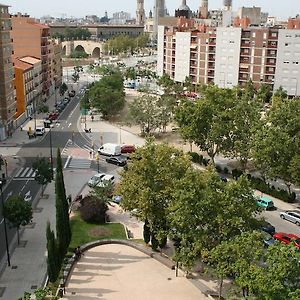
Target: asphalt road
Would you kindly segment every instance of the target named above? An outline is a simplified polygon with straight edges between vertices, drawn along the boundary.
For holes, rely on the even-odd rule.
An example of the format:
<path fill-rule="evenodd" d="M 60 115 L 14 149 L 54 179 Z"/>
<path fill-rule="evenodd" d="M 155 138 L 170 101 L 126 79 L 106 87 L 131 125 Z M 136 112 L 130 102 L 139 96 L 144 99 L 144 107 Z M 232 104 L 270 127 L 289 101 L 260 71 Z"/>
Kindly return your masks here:
<path fill-rule="evenodd" d="M 52 150 L 54 165 L 55 168 L 56 163 L 57 148 L 63 149 L 68 141 L 68 140 L 73 138 L 80 147 L 90 142 L 87 137 L 78 132 L 77 124 L 80 114 L 79 103 L 80 95 L 73 98 L 60 115 L 59 120 L 51 130 Z M 24 169 L 26 168 L 30 169 L 34 161 L 39 157 L 50 157 L 50 132 L 47 132 L 45 135 L 39 138 L 34 142 L 23 146 L 16 155 L 25 159 Z M 29 190 L 33 200 L 35 198 L 40 189 L 40 187 L 33 178 L 14 178 L 4 187 L 3 196 L 5 202 L 8 197 L 12 195 L 25 195 Z M 6 253 L 6 250 L 4 230 L 4 225 L 2 213 L 2 206 L 0 206 L 0 261 Z M 7 226 L 8 230 L 8 240 L 10 245 L 16 234 L 16 229 L 9 226 Z M 63 164 L 67 158 L 63 157 Z"/>

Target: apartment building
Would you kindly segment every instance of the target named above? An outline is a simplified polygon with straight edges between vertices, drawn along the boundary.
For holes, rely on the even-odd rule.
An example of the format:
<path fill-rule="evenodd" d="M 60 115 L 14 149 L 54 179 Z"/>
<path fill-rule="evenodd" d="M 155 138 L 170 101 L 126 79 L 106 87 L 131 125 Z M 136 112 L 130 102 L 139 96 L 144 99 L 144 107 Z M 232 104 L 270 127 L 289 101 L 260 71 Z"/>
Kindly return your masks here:
<path fill-rule="evenodd" d="M 35 102 L 38 98 L 41 93 L 43 88 L 42 71 L 42 67 L 41 60 L 31 56 L 27 56 L 23 57 L 14 59 L 15 79 L 14 81 L 16 89 L 17 103 L 16 121 L 19 125 L 27 118 L 33 115 L 34 111 Z"/>
<path fill-rule="evenodd" d="M 16 110 L 16 105 L 14 89 L 13 81 L 14 77 L 14 72 L 13 68 L 12 55 L 13 51 L 12 42 L 10 34 L 11 26 L 11 18 L 9 12 L 9 6 L 0 4 L 0 69 L 0 140 L 6 139 L 14 129 L 14 117 Z"/>
<path fill-rule="evenodd" d="M 51 56 L 50 37 L 50 30 L 48 26 L 36 22 L 35 19 L 31 18 L 27 15 L 23 15 L 19 13 L 12 17 L 12 25 L 11 36 L 13 40 L 14 54 L 14 58 L 26 56 L 33 56 L 41 60 L 42 66 L 42 74 L 43 86 L 42 93 L 39 98 L 45 101 L 49 95 L 49 90 L 52 83 L 51 72 Z"/>
<path fill-rule="evenodd" d="M 52 80 L 50 94 L 52 94 L 55 92 L 57 93 L 60 86 L 61 86 L 62 82 L 62 72 L 63 74 L 62 67 L 62 49 L 61 42 L 52 39 L 49 46 L 51 50 L 50 49 L 51 55 L 50 54 L 51 64 L 51 78 Z"/>
<path fill-rule="evenodd" d="M 160 76 L 165 73 L 169 74 L 171 78 L 178 82 L 184 82 L 185 76 L 191 76 L 194 83 L 206 83 L 213 82 L 222 88 L 231 88 L 237 85 L 244 85 L 248 80 L 252 80 L 255 86 L 259 87 L 263 83 L 269 85 L 272 90 L 283 86 L 290 96 L 300 96 L 300 70 L 300 30 L 296 29 L 288 30 L 276 28 L 258 27 L 239 28 L 231 27 L 223 27 L 213 28 L 189 26 L 185 27 L 176 26 L 160 26 L 158 32 L 158 64 L 157 71 Z"/>
<path fill-rule="evenodd" d="M 300 30 L 284 29 L 279 31 L 278 37 L 276 68 L 273 69 L 276 69 L 274 79 L 274 88 L 277 89 L 281 86 L 287 91 L 288 95 L 299 96 L 300 94 Z"/>

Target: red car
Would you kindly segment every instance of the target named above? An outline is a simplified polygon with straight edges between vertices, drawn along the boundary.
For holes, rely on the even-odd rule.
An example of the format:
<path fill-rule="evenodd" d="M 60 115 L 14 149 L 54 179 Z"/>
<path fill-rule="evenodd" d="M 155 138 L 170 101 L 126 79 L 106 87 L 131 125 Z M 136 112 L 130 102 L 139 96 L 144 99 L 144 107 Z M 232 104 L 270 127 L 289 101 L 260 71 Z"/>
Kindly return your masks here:
<path fill-rule="evenodd" d="M 121 153 L 134 153 L 136 149 L 134 145 L 122 145 L 121 148 Z"/>
<path fill-rule="evenodd" d="M 48 117 L 49 120 L 53 121 L 57 119 L 58 117 L 58 113 L 52 112 L 54 113 L 50 113 Z"/>
<path fill-rule="evenodd" d="M 289 234 L 282 232 L 277 232 L 279 233 L 275 233 L 273 236 L 275 239 L 286 244 L 291 244 L 289 243 L 293 242 L 295 246 L 299 249 L 300 249 L 300 237 L 294 234 Z"/>

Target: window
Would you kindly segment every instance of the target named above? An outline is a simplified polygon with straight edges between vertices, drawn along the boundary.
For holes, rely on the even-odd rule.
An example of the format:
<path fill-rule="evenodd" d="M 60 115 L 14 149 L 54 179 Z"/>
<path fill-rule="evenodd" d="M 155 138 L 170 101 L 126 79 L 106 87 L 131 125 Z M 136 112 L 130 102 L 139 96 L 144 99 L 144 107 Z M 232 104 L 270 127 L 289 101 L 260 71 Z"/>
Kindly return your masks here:
<path fill-rule="evenodd" d="M 256 36 L 256 32 L 253 32 L 252 35 L 253 38 L 257 37 Z"/>

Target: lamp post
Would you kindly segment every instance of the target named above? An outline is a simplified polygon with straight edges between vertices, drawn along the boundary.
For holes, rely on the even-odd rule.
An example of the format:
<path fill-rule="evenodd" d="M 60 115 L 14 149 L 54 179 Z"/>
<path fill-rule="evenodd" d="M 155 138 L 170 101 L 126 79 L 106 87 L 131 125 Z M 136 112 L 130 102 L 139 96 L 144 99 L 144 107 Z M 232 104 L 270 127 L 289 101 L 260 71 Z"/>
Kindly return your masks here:
<path fill-rule="evenodd" d="M 50 148 L 50 162 L 52 174 L 53 177 L 53 160 L 52 145 L 52 129 L 50 124 L 49 136 Z"/>
<path fill-rule="evenodd" d="M 55 108 L 57 105 L 57 96 L 56 85 L 58 76 L 56 74 L 54 77 L 54 86 L 55 100 Z"/>
<path fill-rule="evenodd" d="M 100 171 L 100 163 L 99 165 L 100 157 L 98 152 L 96 156 L 97 166 L 97 170 L 99 174 Z"/>
<path fill-rule="evenodd" d="M 8 265 L 8 266 L 12 265 L 10 263 L 10 258 L 9 249 L 7 233 L 6 220 L 6 219 L 3 212 L 4 212 L 4 200 L 3 191 L 2 187 L 3 183 L 4 182 L 0 181 L 1 200 L 2 204 L 2 210 L 4 225 L 5 240 L 6 244 L 7 259 Z"/>
<path fill-rule="evenodd" d="M 33 101 L 34 117 L 34 133 L 36 133 L 36 104 L 37 90 L 33 90 L 34 96 Z"/>

